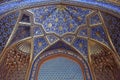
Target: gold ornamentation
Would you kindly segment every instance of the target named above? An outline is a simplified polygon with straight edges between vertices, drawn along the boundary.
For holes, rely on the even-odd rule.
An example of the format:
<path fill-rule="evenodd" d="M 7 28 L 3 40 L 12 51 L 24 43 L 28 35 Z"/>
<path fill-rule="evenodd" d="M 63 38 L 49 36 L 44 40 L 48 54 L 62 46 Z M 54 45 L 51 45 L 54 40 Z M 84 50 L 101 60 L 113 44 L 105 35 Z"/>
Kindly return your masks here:
<path fill-rule="evenodd" d="M 79 47 L 82 47 L 84 45 L 81 43 L 80 42 Z"/>
<path fill-rule="evenodd" d="M 62 31 L 63 29 L 63 27 L 61 26 L 59 26 L 59 30 Z"/>
<path fill-rule="evenodd" d="M 43 16 L 40 16 L 40 19 L 43 19 Z"/>
<path fill-rule="evenodd" d="M 52 27 L 52 23 L 49 23 L 48 26 L 50 29 Z"/>
<path fill-rule="evenodd" d="M 38 45 L 41 46 L 42 46 L 42 42 L 38 42 Z"/>
<path fill-rule="evenodd" d="M 67 6 L 61 5 L 57 5 L 57 10 L 64 11 L 66 7 Z"/>
<path fill-rule="evenodd" d="M 79 16 L 80 17 L 77 17 L 79 21 L 83 19 Z"/>
<path fill-rule="evenodd" d="M 59 19 L 57 18 L 55 20 L 57 23 Z"/>
<path fill-rule="evenodd" d="M 96 34 L 99 38 L 101 36 L 99 31 L 97 31 Z"/>
<path fill-rule="evenodd" d="M 70 28 L 73 28 L 73 24 L 71 22 L 70 24 Z"/>
<path fill-rule="evenodd" d="M 66 22 L 66 18 L 62 19 L 65 21 L 63 22 Z"/>

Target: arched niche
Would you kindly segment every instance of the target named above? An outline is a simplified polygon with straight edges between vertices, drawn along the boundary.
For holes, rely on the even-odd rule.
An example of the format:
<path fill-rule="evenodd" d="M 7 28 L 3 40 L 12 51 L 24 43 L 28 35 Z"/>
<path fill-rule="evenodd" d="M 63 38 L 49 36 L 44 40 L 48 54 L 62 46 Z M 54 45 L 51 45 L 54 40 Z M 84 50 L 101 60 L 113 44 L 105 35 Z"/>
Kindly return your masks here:
<path fill-rule="evenodd" d="M 119 75 L 120 76 L 119 72 L 120 70 L 119 58 L 117 57 L 120 57 L 116 55 L 111 49 L 104 45 L 100 43 L 93 40 L 89 40 L 89 58 L 90 62 L 89 60 L 91 66 L 92 72 L 95 80 L 102 80 L 100 79 L 105 80 L 118 80 L 120 79 Z"/>
<path fill-rule="evenodd" d="M 62 57 L 66 59 L 69 59 L 73 61 L 78 65 L 80 66 L 84 80 L 92 80 L 90 70 L 86 61 L 81 57 L 77 55 L 73 52 L 68 50 L 62 49 L 55 49 L 53 50 L 47 51 L 43 53 L 41 54 L 43 55 L 39 55 L 34 61 L 32 65 L 31 72 L 29 78 L 29 80 L 38 80 L 39 71 L 41 66 L 42 65 L 47 61 L 51 60 L 52 59 Z"/>

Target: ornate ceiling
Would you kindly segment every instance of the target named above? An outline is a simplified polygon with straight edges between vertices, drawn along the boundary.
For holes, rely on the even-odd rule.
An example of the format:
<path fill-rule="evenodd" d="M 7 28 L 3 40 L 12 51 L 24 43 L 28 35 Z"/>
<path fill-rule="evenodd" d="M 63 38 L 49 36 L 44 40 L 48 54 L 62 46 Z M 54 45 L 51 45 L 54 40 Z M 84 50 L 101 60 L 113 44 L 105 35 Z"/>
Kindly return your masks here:
<path fill-rule="evenodd" d="M 105 66 L 108 66 L 107 63 L 109 63 L 110 67 L 114 68 L 115 67 L 111 65 L 119 61 L 120 47 L 119 35 L 120 31 L 120 25 L 119 19 L 120 21 L 120 15 L 119 17 L 120 11 L 119 6 L 120 2 L 119 1 L 107 0 L 106 1 L 102 0 L 88 0 L 90 1 L 83 0 L 67 1 L 57 0 L 53 1 L 47 0 L 44 1 L 40 0 L 17 0 L 13 1 L 9 0 L 5 2 L 6 1 L 1 1 L 0 10 L 1 8 L 0 15 L 1 13 L 0 20 L 0 51 L 1 63 L 7 63 L 3 65 L 7 68 L 4 70 L 8 69 L 7 65 L 6 64 L 9 64 L 13 65 L 16 70 L 11 70 L 15 73 L 19 74 L 19 67 L 16 67 L 16 63 L 20 66 L 27 66 L 23 69 L 22 67 L 21 74 L 22 74 L 22 70 L 27 75 L 21 75 L 20 79 L 27 79 L 31 80 L 36 79 L 36 75 L 39 67 L 38 66 L 42 59 L 46 59 L 48 57 L 58 53 L 59 56 L 64 55 L 71 56 L 79 61 L 81 61 L 82 66 L 86 68 L 81 69 L 85 72 L 84 76 L 86 80 L 93 80 L 91 79 L 95 78 L 98 80 L 100 79 L 100 76 L 97 76 L 96 74 L 101 75 L 105 75 L 101 73 L 99 74 L 97 73 L 100 72 L 95 70 L 100 70 L 101 67 L 97 66 L 102 66 L 102 69 Z M 8 74 L 7 78 L 2 79 L 5 80 L 9 77 L 10 79 L 16 79 L 16 76 L 15 78 L 11 78 L 14 76 L 7 72 L 4 74 Z M 11 49 L 16 49 L 12 51 L 15 53 L 14 57 L 13 61 L 12 58 L 14 56 L 8 56 L 12 53 Z M 17 58 L 17 54 L 24 55 L 26 56 L 21 56 Z M 0 75 L 0 78 L 6 77 L 4 75 Z M 106 60 L 108 59 L 114 62 L 113 63 Z M 96 64 L 99 63 L 99 59 L 100 60 L 102 64 Z M 11 62 L 4 61 L 7 60 L 7 59 L 11 61 Z M 0 66 L 0 70 L 4 68 Z M 116 74 L 117 78 L 115 80 L 118 80 L 118 74 L 117 76 Z M 106 80 L 105 76 L 102 80 Z M 111 56 L 107 58 L 106 55 L 107 55 Z M 117 61 L 113 59 L 118 58 Z M 20 63 L 21 59 L 24 61 Z M 113 77 L 110 79 L 114 80 L 114 78 Z M 104 58 L 100 58 L 101 55 Z M 111 72 L 108 76 L 112 74 Z M 93 70 L 94 73 L 92 73 L 92 70 Z M 16 60 L 15 64 L 14 61 L 15 60 Z M 91 69 L 92 65 L 93 69 Z M 106 64 L 101 65 L 104 63 Z M 119 70 L 118 68 L 115 69 Z M 95 59 L 98 58 L 98 60 Z M 107 74 L 106 71 L 105 74 Z M 79 4 L 84 4 L 82 5 Z M 10 69 L 12 68 L 11 66 Z"/>

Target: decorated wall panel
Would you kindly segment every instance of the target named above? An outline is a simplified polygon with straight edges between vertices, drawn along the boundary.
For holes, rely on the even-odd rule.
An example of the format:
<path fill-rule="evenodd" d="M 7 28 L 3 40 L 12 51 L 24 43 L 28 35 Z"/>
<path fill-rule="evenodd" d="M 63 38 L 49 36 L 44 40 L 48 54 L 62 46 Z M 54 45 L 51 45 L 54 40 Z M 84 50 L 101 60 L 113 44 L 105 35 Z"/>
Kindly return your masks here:
<path fill-rule="evenodd" d="M 12 46 L 8 49 L 6 51 L 4 54 L 5 54 L 4 57 L 3 56 L 1 63 L 3 64 L 0 64 L 0 79 L 3 80 L 25 80 L 28 67 L 30 59 L 30 51 L 28 50 L 31 50 L 31 45 L 30 40 L 27 40 L 27 41 L 19 43 L 16 45 Z"/>
<path fill-rule="evenodd" d="M 0 18 L 0 53 L 2 53 L 2 56 L 0 62 L 0 79 L 5 80 L 25 80 L 27 79 L 32 80 L 36 80 L 37 73 L 39 70 L 39 63 L 40 63 L 45 59 L 54 55 L 65 56 L 69 56 L 72 60 L 72 58 L 76 58 L 79 63 L 83 68 L 81 68 L 83 75 L 84 79 L 86 80 L 90 80 L 94 79 L 99 80 L 113 80 L 119 80 L 119 67 L 118 63 L 119 61 L 119 57 L 116 53 L 116 52 L 120 53 L 119 44 L 119 18 L 104 12 L 99 11 L 103 9 L 103 10 L 110 9 L 107 11 L 111 11 L 111 14 L 117 13 L 115 14 L 116 16 L 120 13 L 119 6 L 119 1 L 105 0 L 107 1 L 97 0 L 93 0 L 83 1 L 85 0 L 66 1 L 56 0 L 52 2 L 52 0 L 50 3 L 54 3 L 50 5 L 49 6 L 49 0 L 48 1 L 48 2 L 40 0 L 22 0 L 24 1 L 18 0 L 9 2 L 14 4 L 12 6 L 16 5 L 14 8 L 10 6 L 12 4 L 9 4 L 9 10 L 8 7 L 8 3 L 6 2 L 7 7 L 4 6 L 6 5 L 1 4 L 0 6 L 0 14 L 2 14 L 12 9 L 16 9 L 15 10 L 20 8 L 21 10 L 3 15 Z M 91 3 L 93 7 L 89 6 L 90 7 L 86 6 Z M 17 6 L 18 3 L 23 6 Z M 85 5 L 80 5 L 80 3 L 84 3 Z M 49 79 L 49 76 L 45 77 Z M 37 78 L 41 80 L 41 77 Z M 75 79 L 80 79 L 80 77 L 79 77 Z M 38 4 L 42 4 L 38 6 L 37 7 Z M 2 52 L 3 48 L 5 50 Z M 31 2 L 33 3 L 31 6 Z M 91 1 L 90 3 L 88 2 Z M 61 4 L 58 3 L 60 2 Z M 115 3 L 110 3 L 113 2 Z M 8 9 L 3 9 L 6 8 Z M 26 9 L 21 9 L 24 8 Z"/>
<path fill-rule="evenodd" d="M 41 75 L 38 76 L 38 69 L 39 69 L 41 63 L 42 65 L 42 61 L 44 63 L 45 60 L 48 60 L 49 62 L 50 56 L 52 60 L 53 59 L 58 56 L 59 57 L 63 57 L 67 58 L 71 57 L 69 58 L 73 60 L 76 59 L 80 65 L 81 62 L 81 66 L 83 71 L 82 70 L 83 74 L 81 75 L 84 75 L 84 79 L 88 80 L 92 80 L 88 65 L 87 64 L 85 60 L 81 57 L 80 56 L 75 54 L 72 52 L 68 50 L 62 49 L 58 48 L 60 49 L 56 49 L 45 52 L 41 55 L 38 56 L 34 62 L 31 70 L 30 78 L 28 79 L 33 80 L 37 80 L 38 77 L 40 78 Z M 57 75 L 59 73 L 56 73 L 56 77 Z M 76 78 L 79 79 L 80 79 L 80 77 Z M 48 75 L 47 75 L 48 77 L 50 76 Z M 55 77 L 54 75 L 53 79 Z M 64 79 L 66 78 L 65 76 Z M 60 79 L 59 77 L 58 79 Z"/>
<path fill-rule="evenodd" d="M 116 17 L 112 15 L 110 15 L 106 13 L 103 12 L 102 14 L 105 22 L 105 24 L 108 30 L 109 34 L 116 49 L 119 55 L 120 53 L 120 18 Z"/>
<path fill-rule="evenodd" d="M 1 20 L 0 18 L 0 53 L 1 53 L 5 46 L 10 36 L 10 34 L 11 34 L 14 27 L 18 18 L 19 12 L 14 12 L 10 13 L 10 14 L 3 17 L 2 18 Z"/>
<path fill-rule="evenodd" d="M 90 60 L 92 67 L 94 75 L 96 80 L 102 80 L 100 79 L 105 80 L 119 80 L 120 76 L 119 72 L 120 70 L 120 68 L 119 63 L 118 63 L 116 58 L 118 57 L 115 57 L 113 52 L 106 48 L 94 42 L 90 41 Z"/>

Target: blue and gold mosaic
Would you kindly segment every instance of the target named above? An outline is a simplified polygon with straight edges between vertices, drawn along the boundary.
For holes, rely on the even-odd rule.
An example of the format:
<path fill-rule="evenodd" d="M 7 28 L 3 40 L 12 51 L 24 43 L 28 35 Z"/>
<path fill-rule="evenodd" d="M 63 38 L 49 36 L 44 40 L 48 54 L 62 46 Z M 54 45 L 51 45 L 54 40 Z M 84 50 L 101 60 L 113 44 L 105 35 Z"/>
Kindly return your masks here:
<path fill-rule="evenodd" d="M 60 39 L 56 36 L 52 34 L 51 35 L 47 35 L 47 38 L 50 44 L 54 43 Z"/>
<path fill-rule="evenodd" d="M 116 15 L 120 14 L 120 10 L 119 1 L 117 0 L 70 0 L 72 1 L 66 0 L 53 0 L 55 1 L 49 0 L 13 0 L 15 1 L 9 0 L 1 0 L 0 3 L 6 3 L 0 5 L 0 15 L 4 15 L 3 14 L 13 10 L 21 9 L 26 8 L 28 11 L 28 8 L 36 6 L 43 6 L 41 7 L 29 9 L 34 16 L 34 22 L 31 23 L 33 27 L 33 24 L 39 23 L 41 26 L 34 26 L 33 30 L 30 29 L 33 29 L 29 26 L 23 26 L 25 23 L 23 25 L 19 25 L 12 38 L 11 44 L 16 42 L 20 40 L 31 36 L 29 31 L 32 31 L 34 37 L 31 37 L 34 39 L 33 44 L 34 48 L 33 55 L 34 57 L 39 54 L 43 51 L 45 51 L 48 46 L 50 50 L 51 49 L 62 48 L 62 49 L 71 50 L 70 46 L 72 46 L 72 48 L 75 48 L 78 52 L 82 54 L 82 56 L 86 58 L 88 54 L 88 44 L 87 40 L 88 35 L 90 35 L 90 39 L 94 39 L 107 45 L 109 45 L 109 43 L 108 36 L 103 28 L 103 25 L 97 26 L 93 24 L 97 24 L 102 22 L 101 21 L 98 13 L 89 18 L 91 24 L 87 24 L 87 21 L 86 16 L 90 14 L 91 16 L 92 9 L 95 8 L 99 10 L 109 10 L 106 12 L 116 13 Z M 14 12 L 16 13 L 11 13 L 0 20 L 0 52 L 2 51 L 11 33 L 12 32 L 17 20 L 19 12 Z M 119 24 L 120 19 L 116 17 L 103 13 L 103 17 L 113 43 L 117 50 L 119 54 L 120 52 L 120 34 L 119 36 L 120 30 Z M 48 53 L 46 55 L 40 56 L 34 61 L 31 72 L 30 80 L 32 80 L 35 78 L 34 75 L 37 63 L 38 62 L 42 59 L 55 53 L 66 54 L 67 54 L 67 52 L 67 51 L 58 50 L 54 50 L 54 52 Z M 68 55 L 73 56 L 77 59 L 81 60 L 85 68 L 84 72 L 86 79 L 87 80 L 92 80 L 89 72 L 89 68 L 86 62 L 78 56 L 72 53 L 69 53 Z M 20 16 L 23 18 L 19 21 L 21 22 L 25 22 L 30 23 L 30 18 L 29 16 L 25 14 L 26 15 Z M 84 24 L 90 28 L 91 28 L 91 32 L 88 33 L 89 29 L 78 29 Z M 55 44 L 50 47 L 50 44 L 55 42 L 58 40 L 58 36 L 60 40 L 58 43 L 60 44 Z M 54 5 L 44 6 L 42 5 L 47 5 L 45 4 L 58 4 Z M 83 3 L 83 7 L 76 7 L 78 6 L 82 6 Z M 66 44 L 69 43 L 73 45 L 68 45 Z M 58 5 L 60 3 L 63 5 Z M 84 7 L 89 7 L 87 8 L 82 8 Z M 70 34 L 66 36 L 65 34 Z M 69 4 L 70 5 L 65 5 L 65 4 Z M 90 26 L 90 25 L 94 25 L 95 26 Z M 65 42 L 61 41 L 64 40 Z M 55 35 L 52 34 L 54 33 Z"/>
<path fill-rule="evenodd" d="M 80 36 L 88 37 L 88 34 L 87 29 L 82 29 L 80 30 L 79 30 L 77 35 Z"/>
<path fill-rule="evenodd" d="M 48 43 L 44 37 L 36 37 L 38 38 L 34 38 L 34 54 L 33 52 L 34 56 L 33 54 L 34 57 L 44 49 L 48 46 Z"/>
<path fill-rule="evenodd" d="M 78 50 L 80 50 L 78 51 L 84 55 L 87 55 L 88 53 L 88 44 L 86 39 L 80 38 L 76 38 L 73 44 L 74 47 Z"/>
<path fill-rule="evenodd" d="M 90 24 L 92 25 L 101 23 L 101 21 L 98 13 L 97 13 L 93 15 L 92 15 L 90 19 Z"/>
<path fill-rule="evenodd" d="M 89 9 L 81 8 L 69 6 L 59 5 L 55 5 L 57 6 L 48 6 L 44 7 L 36 8 L 29 10 L 32 11 L 34 13 L 35 21 L 35 22 L 40 23 L 42 24 L 46 32 L 50 32 L 55 33 L 59 35 L 63 35 L 64 33 L 71 32 L 75 32 L 78 27 L 79 26 L 83 24 L 86 24 L 86 15 L 87 15 L 92 11 Z"/>
<path fill-rule="evenodd" d="M 34 25 L 33 32 L 34 36 L 39 35 L 44 35 L 44 30 L 43 32 L 42 26 L 38 25 Z"/>
<path fill-rule="evenodd" d="M 97 27 L 92 27 L 91 30 L 91 38 L 92 38 L 101 42 L 104 43 L 109 46 L 109 41 L 105 32 L 102 26 L 95 26 Z"/>
<path fill-rule="evenodd" d="M 71 44 L 75 37 L 73 36 L 75 35 L 65 35 L 67 36 L 63 37 L 63 40 L 66 41 L 66 42 Z"/>
<path fill-rule="evenodd" d="M 19 14 L 18 12 L 15 12 L 11 13 L 7 15 L 1 19 L 0 20 L 0 54 L 2 52 L 3 48 L 4 48 L 7 41 L 8 41 L 9 37 L 10 36 L 15 25 Z"/>

